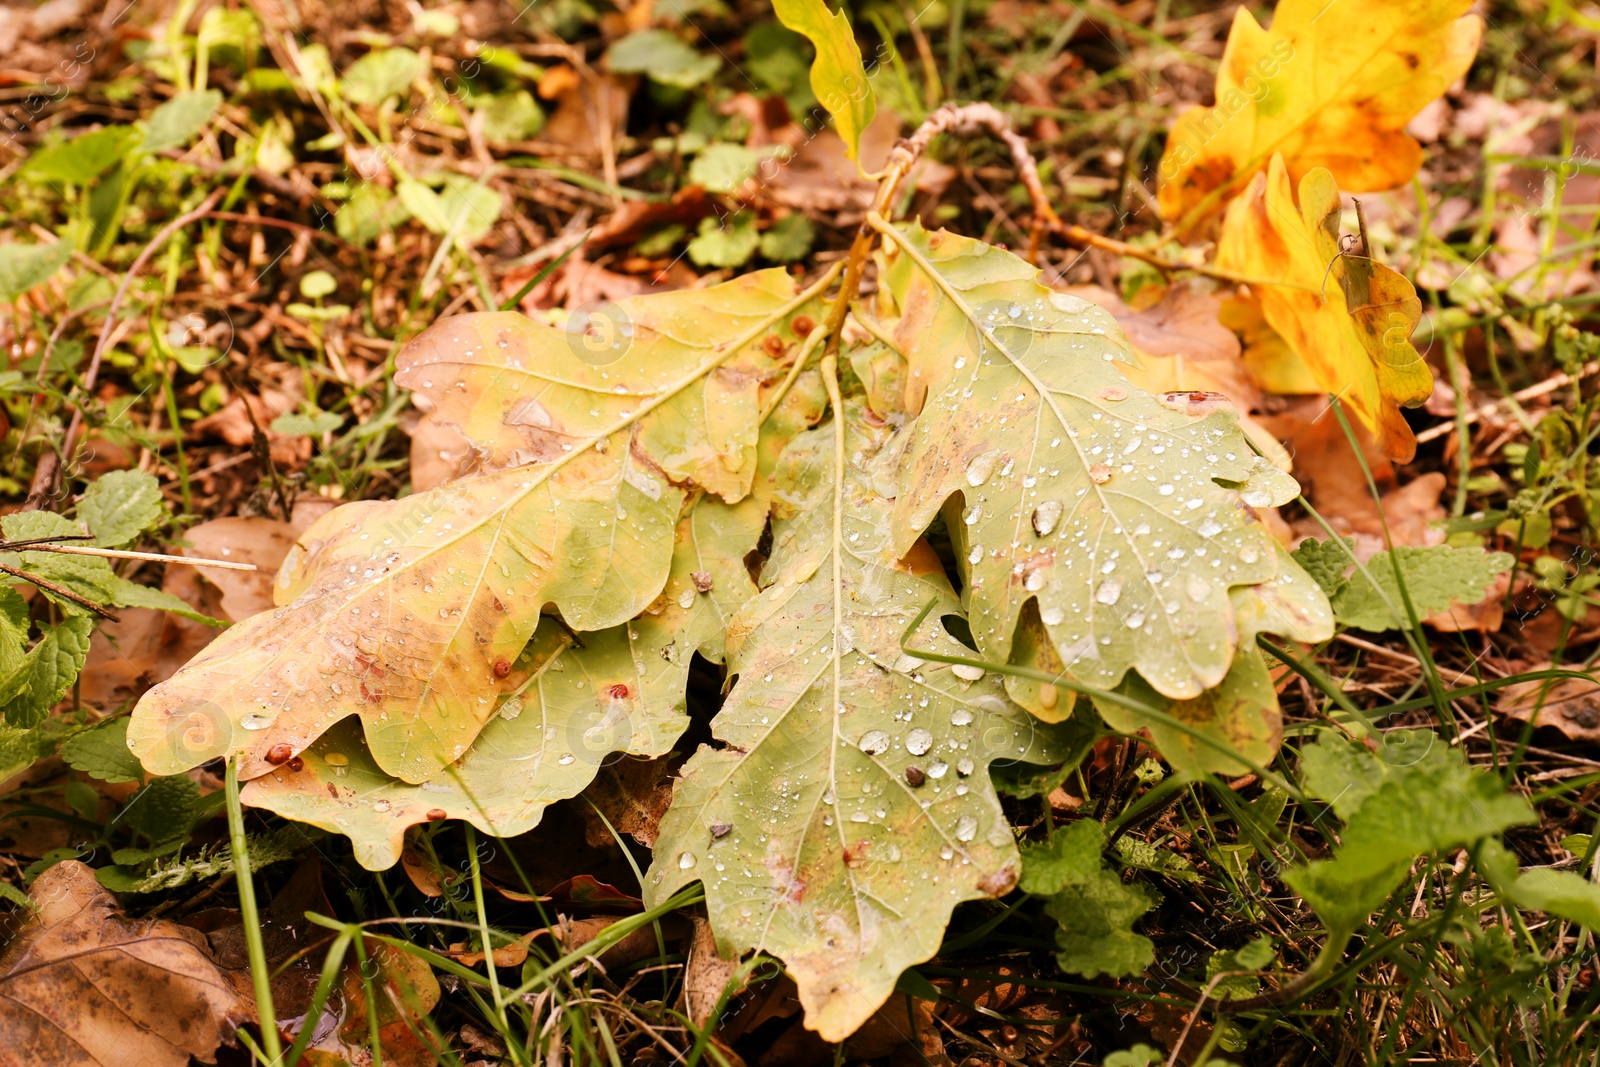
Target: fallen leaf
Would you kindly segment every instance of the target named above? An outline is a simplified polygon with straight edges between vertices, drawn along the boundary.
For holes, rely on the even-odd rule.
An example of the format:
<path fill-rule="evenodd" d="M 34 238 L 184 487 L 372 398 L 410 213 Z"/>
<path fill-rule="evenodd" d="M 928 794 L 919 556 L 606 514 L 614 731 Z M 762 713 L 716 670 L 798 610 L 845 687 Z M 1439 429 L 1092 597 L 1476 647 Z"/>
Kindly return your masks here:
<path fill-rule="evenodd" d="M 213 958 L 203 933 L 165 920 L 131 920 L 122 915 L 112 895 L 100 887 L 91 868 L 70 859 L 50 867 L 36 879 L 29 894 L 37 909 L 0 957 L 0 1063 L 22 1067 L 95 1064 L 186 1067 L 192 1056 L 210 1062 L 220 1044 L 231 1041 L 238 1026 L 253 1019 L 253 1009 Z"/>
<path fill-rule="evenodd" d="M 960 610 L 934 555 L 924 546 L 901 563 L 890 550 L 890 502 L 872 490 L 871 462 L 893 450 L 888 432 L 860 423 L 862 404 L 852 399 L 843 417 L 794 439 L 777 468 L 772 554 L 762 577 L 767 586 L 728 626 L 729 673 L 738 677 L 711 726 L 724 748 L 701 747 L 686 764 L 659 832 L 645 898 L 653 907 L 693 880 L 703 881 L 707 911 L 723 956 L 759 950 L 781 958 L 798 987 L 808 1026 L 833 1042 L 851 1034 L 886 1001 L 903 969 L 936 953 L 951 909 L 960 901 L 1008 893 L 1018 873 L 1015 846 L 986 769 L 997 758 L 1052 762 L 1051 733 L 1005 701 L 998 678 L 971 681 L 946 664 L 918 660 L 900 651 L 901 632 L 931 600 L 934 620 Z M 920 629 L 912 645 L 953 652 L 962 648 L 935 622 Z"/>
<path fill-rule="evenodd" d="M 1229 205 L 1217 254 L 1217 267 L 1252 279 L 1275 280 L 1278 284 L 1252 284 L 1264 318 L 1327 393 L 1333 393 L 1372 432 L 1385 456 L 1408 463 L 1416 451 L 1415 437 L 1398 409 L 1423 403 L 1433 389 L 1433 374 L 1408 340 L 1420 316 L 1420 303 L 1411 284 L 1402 276 L 1370 259 L 1342 252 L 1339 236 L 1340 196 L 1332 175 L 1324 168 L 1313 169 L 1300 180 L 1297 204 L 1283 157 L 1274 156 L 1267 173 L 1254 179 L 1248 190 Z"/>
<path fill-rule="evenodd" d="M 298 754 L 338 720 L 359 715 L 377 766 L 410 782 L 425 782 L 462 755 L 497 711 L 498 665 L 514 662 L 548 602 L 577 630 L 602 630 L 633 618 L 658 595 L 670 569 L 673 531 L 690 481 L 732 502 L 749 493 L 755 472 L 764 383 L 776 383 L 818 316 L 814 290 L 799 294 L 787 272 L 770 269 L 712 288 L 647 297 L 614 305 L 604 337 L 577 336 L 532 322 L 518 313 L 488 313 L 443 320 L 416 339 L 400 357 L 396 381 L 431 399 L 438 419 L 457 426 L 482 452 L 481 474 L 398 500 L 358 502 L 335 509 L 306 532 L 280 572 L 275 596 L 282 606 L 229 629 L 182 671 L 147 694 L 135 710 L 129 744 L 153 772 L 175 773 L 225 753 L 244 752 L 243 777 L 257 777 L 279 765 L 268 753 Z M 212 745 L 177 743 L 194 714 L 216 723 Z M 374 629 L 373 612 L 400 622 Z"/>
<path fill-rule="evenodd" d="M 673 782 L 679 761 L 667 759 L 646 760 L 632 757 L 624 757 L 605 764 L 583 795 L 593 806 L 584 808 L 587 835 L 590 845 L 604 845 L 614 842 L 613 832 L 626 835 L 647 848 L 654 846 L 660 821 L 671 801 Z"/>
<path fill-rule="evenodd" d="M 1515 683 L 1503 690 L 1497 703 L 1499 713 L 1524 721 L 1534 718 L 1536 726 L 1555 728 L 1572 740 L 1600 743 L 1600 681 L 1572 679 L 1542 680 Z M 1553 664 L 1546 663 L 1533 666 L 1529 670 L 1549 670 Z"/>
<path fill-rule="evenodd" d="M 1190 699 L 1223 680 L 1237 647 L 1228 588 L 1270 580 L 1280 568 L 1274 540 L 1252 509 L 1281 505 L 1298 494 L 1295 482 L 1251 449 L 1226 398 L 1184 393 L 1155 397 L 1137 390 L 1119 368 L 1134 359 L 1110 315 L 1084 301 L 1041 287 L 1035 269 L 1014 255 L 965 237 L 915 228 L 893 239 L 881 283 L 902 312 L 893 337 L 909 364 L 906 408 L 915 414 L 899 478 L 919 491 L 899 493 L 894 512 L 896 547 L 907 550 L 943 507 L 956 552 L 971 628 L 983 658 L 1005 663 L 1011 654 L 1012 634 L 1025 605 L 1032 599 L 1071 679 L 1100 688 L 1114 688 L 1131 668 L 1170 698 Z M 975 392 L 989 399 L 977 407 L 963 399 Z"/>
<path fill-rule="evenodd" d="M 715 936 L 709 923 L 698 917 L 691 917 L 693 930 L 683 975 L 683 997 L 686 1013 L 695 1026 L 703 1028 L 713 1020 L 713 1013 L 726 992 L 737 994 L 741 989 L 728 990 L 729 984 L 738 968 L 738 959 L 725 959 L 719 954 Z"/>
<path fill-rule="evenodd" d="M 1284 156 L 1291 178 L 1298 181 L 1317 167 L 1328 168 L 1339 186 L 1353 192 L 1382 191 L 1406 184 L 1421 166 L 1421 146 L 1404 130 L 1407 122 L 1467 71 L 1476 55 L 1483 24 L 1468 0 L 1421 0 L 1402 4 L 1385 0 L 1279 0 L 1270 30 L 1263 30 L 1248 8 L 1237 9 L 1215 85 L 1215 107 L 1192 107 L 1175 122 L 1159 167 L 1161 215 L 1186 230 L 1238 191 L 1276 155 Z"/>
<path fill-rule="evenodd" d="M 520 967 L 527 958 L 530 945 L 537 932 L 529 932 L 509 942 L 495 947 L 492 954 L 495 967 Z M 485 962 L 487 955 L 481 948 L 472 951 L 465 943 L 450 944 L 443 954 L 468 967 L 475 967 Z"/>

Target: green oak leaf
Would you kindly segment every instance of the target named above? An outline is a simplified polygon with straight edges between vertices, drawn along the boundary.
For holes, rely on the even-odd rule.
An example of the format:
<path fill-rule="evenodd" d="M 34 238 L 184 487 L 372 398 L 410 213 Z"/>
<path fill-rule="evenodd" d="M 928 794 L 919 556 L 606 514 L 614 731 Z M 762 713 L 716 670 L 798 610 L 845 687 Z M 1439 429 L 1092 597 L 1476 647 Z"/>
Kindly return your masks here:
<path fill-rule="evenodd" d="M 1003 662 L 1013 658 L 1013 631 L 1031 601 L 1069 680 L 1103 689 L 1114 688 L 1132 669 L 1164 697 L 1189 701 L 1224 681 L 1241 641 L 1229 589 L 1268 582 L 1285 569 L 1274 540 L 1255 511 L 1294 498 L 1297 484 L 1251 449 L 1232 409 L 1201 394 L 1150 395 L 1131 386 L 1116 364 L 1135 359 L 1114 320 L 1098 307 L 1041 286 L 1035 268 L 1006 251 L 946 232 L 894 229 L 876 221 L 889 243 L 882 283 L 900 318 L 881 325 L 908 361 L 907 410 L 916 415 L 899 480 L 919 491 L 899 494 L 894 515 L 896 546 L 910 546 L 942 508 L 966 583 L 963 597 L 982 658 Z"/>
<path fill-rule="evenodd" d="M 670 571 L 673 537 L 690 482 L 731 503 L 751 494 L 763 404 L 799 354 L 801 334 L 820 319 L 815 298 L 828 279 L 801 293 L 787 273 L 772 269 L 709 288 L 631 298 L 603 308 L 572 333 L 532 321 L 519 313 L 484 313 L 441 320 L 399 354 L 396 381 L 476 445 L 474 475 L 399 500 L 357 502 L 333 510 L 304 533 L 279 572 L 275 597 L 282 606 L 233 626 L 176 675 L 149 691 L 135 709 L 129 740 L 152 773 L 175 773 L 241 747 L 247 780 L 273 770 L 265 755 L 282 745 L 298 754 L 338 720 L 360 714 L 373 758 L 385 772 L 415 783 L 427 782 L 462 755 L 498 710 L 499 666 L 514 663 L 548 603 L 576 630 L 605 630 L 634 618 L 659 595 Z M 198 733 L 187 726 L 195 717 L 229 725 Z"/>
<path fill-rule="evenodd" d="M 648 903 L 658 903 L 692 881 L 704 882 L 709 920 L 724 958 L 753 949 L 779 957 L 796 982 L 808 1025 L 828 1041 L 845 1038 L 887 1000 L 903 970 L 935 954 L 952 907 L 963 900 L 1006 894 L 1016 882 L 1019 859 L 987 768 L 996 759 L 1053 762 L 1061 757 L 1047 732 L 1006 700 L 998 678 L 972 678 L 901 652 L 901 633 L 930 601 L 941 607 L 913 638 L 913 647 L 953 655 L 963 650 L 935 621 L 958 606 L 932 552 L 923 544 L 902 560 L 889 550 L 889 501 L 872 490 L 872 461 L 893 446 L 887 430 L 859 423 L 859 401 L 847 405 L 848 441 L 839 439 L 838 419 L 794 439 L 776 469 L 772 553 L 762 575 L 763 589 L 728 626 L 728 667 L 738 678 L 711 727 L 723 747 L 702 746 L 684 767 L 660 831 L 645 889 Z"/>

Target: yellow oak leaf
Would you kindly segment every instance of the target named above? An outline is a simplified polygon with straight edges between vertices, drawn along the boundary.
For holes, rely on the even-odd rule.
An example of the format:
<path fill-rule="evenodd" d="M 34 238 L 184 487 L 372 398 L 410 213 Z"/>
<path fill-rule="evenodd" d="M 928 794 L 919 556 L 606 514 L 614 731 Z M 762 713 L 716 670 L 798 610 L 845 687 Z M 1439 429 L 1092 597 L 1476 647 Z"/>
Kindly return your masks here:
<path fill-rule="evenodd" d="M 1236 193 L 1276 154 L 1282 154 L 1296 181 L 1318 166 L 1330 169 L 1339 186 L 1354 193 L 1390 189 L 1407 183 L 1420 167 L 1421 146 L 1405 132 L 1406 123 L 1466 72 L 1477 52 L 1483 24 L 1468 0 L 1281 0 L 1268 31 L 1242 6 L 1236 13 L 1215 85 L 1215 106 L 1190 108 L 1174 124 L 1160 167 L 1159 205 L 1163 216 L 1187 231 Z"/>
<path fill-rule="evenodd" d="M 1297 203 L 1286 164 L 1278 155 L 1245 193 L 1229 204 L 1216 257 L 1218 268 L 1260 279 L 1282 279 L 1282 284 L 1253 285 L 1266 324 L 1281 337 L 1289 352 L 1305 365 L 1321 390 L 1335 394 L 1373 433 L 1384 454 L 1399 462 L 1408 462 L 1415 453 L 1416 441 L 1398 407 L 1420 405 L 1432 391 L 1432 372 L 1408 340 L 1422 310 L 1413 287 L 1404 277 L 1366 257 L 1341 253 L 1339 234 L 1340 194 L 1330 171 L 1317 167 L 1300 180 Z"/>

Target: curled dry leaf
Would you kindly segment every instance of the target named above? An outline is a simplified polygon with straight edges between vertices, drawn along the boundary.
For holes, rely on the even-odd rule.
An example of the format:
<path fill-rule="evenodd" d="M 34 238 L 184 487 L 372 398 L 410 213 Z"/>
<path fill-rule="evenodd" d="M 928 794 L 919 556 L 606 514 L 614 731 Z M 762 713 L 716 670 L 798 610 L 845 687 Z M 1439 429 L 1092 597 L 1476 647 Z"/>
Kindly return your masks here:
<path fill-rule="evenodd" d="M 1333 175 L 1323 167 L 1310 171 L 1299 182 L 1298 201 L 1283 157 L 1274 157 L 1266 174 L 1255 177 L 1248 190 L 1229 205 L 1217 254 L 1218 267 L 1250 278 L 1275 280 L 1254 286 L 1264 319 L 1308 370 L 1324 392 L 1335 394 L 1374 435 L 1385 456 L 1407 463 L 1415 453 L 1416 441 L 1399 408 L 1422 404 L 1433 390 L 1433 374 L 1409 340 L 1422 312 L 1412 284 L 1391 269 L 1341 247 L 1339 227 L 1341 200 Z"/>
<path fill-rule="evenodd" d="M 848 440 L 839 439 L 838 419 L 795 439 L 778 467 L 773 552 L 763 574 L 764 588 L 729 625 L 729 670 L 739 676 L 711 727 L 724 748 L 702 747 L 686 764 L 660 831 L 646 885 L 646 903 L 657 904 L 693 880 L 704 882 L 709 917 L 724 957 L 755 949 L 780 957 L 796 982 L 809 1026 L 830 1041 L 847 1037 L 888 998 L 902 970 L 935 954 L 951 910 L 959 901 L 1008 893 L 1019 874 L 1016 848 L 986 769 L 996 758 L 1045 762 L 1058 757 L 1047 730 L 1007 702 L 994 676 L 971 681 L 946 664 L 921 661 L 901 652 L 901 633 L 926 604 L 938 607 L 913 640 L 916 647 L 966 655 L 936 620 L 960 610 L 931 550 L 918 544 L 903 563 L 892 550 L 889 501 L 874 492 L 872 463 L 896 447 L 886 430 L 860 424 L 861 404 L 847 403 Z"/>
<path fill-rule="evenodd" d="M 1040 286 L 1036 270 L 1014 255 L 963 237 L 914 229 L 895 232 L 883 284 L 901 313 L 893 338 L 909 362 L 907 407 L 915 413 L 900 480 L 919 489 L 898 495 L 893 516 L 896 548 L 906 551 L 945 503 L 973 633 L 984 658 L 1004 662 L 1012 655 L 1012 633 L 1027 602 L 1036 600 L 1038 615 L 1069 678 L 1110 689 L 1132 668 L 1167 698 L 1190 699 L 1223 681 L 1238 645 L 1229 588 L 1269 581 L 1285 566 L 1255 511 L 1293 500 L 1299 486 L 1249 447 L 1231 403 L 1209 394 L 1148 395 L 1134 388 L 1116 364 L 1134 359 L 1113 320 L 1098 307 Z"/>
<path fill-rule="evenodd" d="M 482 454 L 479 475 L 397 501 L 354 503 L 334 510 L 305 533 L 278 576 L 278 608 L 230 629 L 183 671 L 147 694 L 135 710 L 129 744 L 154 773 L 175 773 L 220 755 L 242 752 L 244 777 L 257 777 L 278 765 L 268 755 L 299 753 L 339 719 L 359 715 L 376 766 L 411 783 L 427 781 L 460 756 L 497 712 L 498 664 L 514 661 L 532 634 L 541 606 L 551 602 L 574 629 L 597 630 L 625 623 L 658 596 L 669 570 L 674 529 L 691 484 L 734 502 L 750 492 L 764 388 L 777 380 L 815 321 L 817 287 L 800 294 L 785 271 L 755 273 L 713 288 L 620 302 L 594 332 L 576 336 L 507 312 L 464 316 L 438 323 L 400 356 L 397 381 L 431 402 L 435 418 L 459 428 Z"/>
<path fill-rule="evenodd" d="M 0 1061 L 8 1067 L 37 1067 L 139 1064 L 143 1067 L 185 1067 L 193 1057 L 209 1061 L 240 1024 L 253 1019 L 253 1009 L 214 960 L 203 933 L 165 920 L 133 921 L 122 915 L 113 896 L 98 885 L 93 869 L 73 860 L 51 866 L 34 883 L 29 895 L 38 909 L 0 957 Z"/>
<path fill-rule="evenodd" d="M 1282 154 L 1295 181 L 1319 166 L 1329 169 L 1340 187 L 1357 192 L 1385 190 L 1406 184 L 1421 166 L 1421 148 L 1405 130 L 1406 123 L 1468 70 L 1477 52 L 1483 21 L 1469 12 L 1472 0 L 1335 0 L 1283 0 L 1277 6 L 1270 30 L 1263 30 L 1247 8 L 1237 10 L 1215 84 L 1215 107 L 1196 106 L 1180 116 L 1169 136 L 1160 169 L 1159 203 L 1163 216 L 1186 229 L 1239 190 L 1277 154 Z"/>

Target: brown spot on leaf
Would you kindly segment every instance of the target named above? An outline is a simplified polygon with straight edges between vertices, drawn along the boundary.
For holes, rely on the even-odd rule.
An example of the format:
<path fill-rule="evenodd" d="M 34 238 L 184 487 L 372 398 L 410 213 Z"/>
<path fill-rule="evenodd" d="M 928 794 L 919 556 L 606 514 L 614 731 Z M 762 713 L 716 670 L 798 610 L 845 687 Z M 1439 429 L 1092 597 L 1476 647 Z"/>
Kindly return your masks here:
<path fill-rule="evenodd" d="M 1014 866 L 1008 865 L 985 876 L 978 884 L 978 889 L 991 897 L 1001 897 L 1010 892 L 1016 885 L 1018 878 L 1018 874 Z"/>
<path fill-rule="evenodd" d="M 280 743 L 272 746 L 265 755 L 266 761 L 274 765 L 282 765 L 288 762 L 293 756 L 293 749 L 288 743 Z"/>
<path fill-rule="evenodd" d="M 511 663 L 507 660 L 502 658 L 495 662 L 492 669 L 493 673 L 496 678 L 505 678 L 511 673 Z"/>
<path fill-rule="evenodd" d="M 795 317 L 790 324 L 795 335 L 800 338 L 805 338 L 815 329 L 816 323 L 809 315 L 802 314 Z"/>

